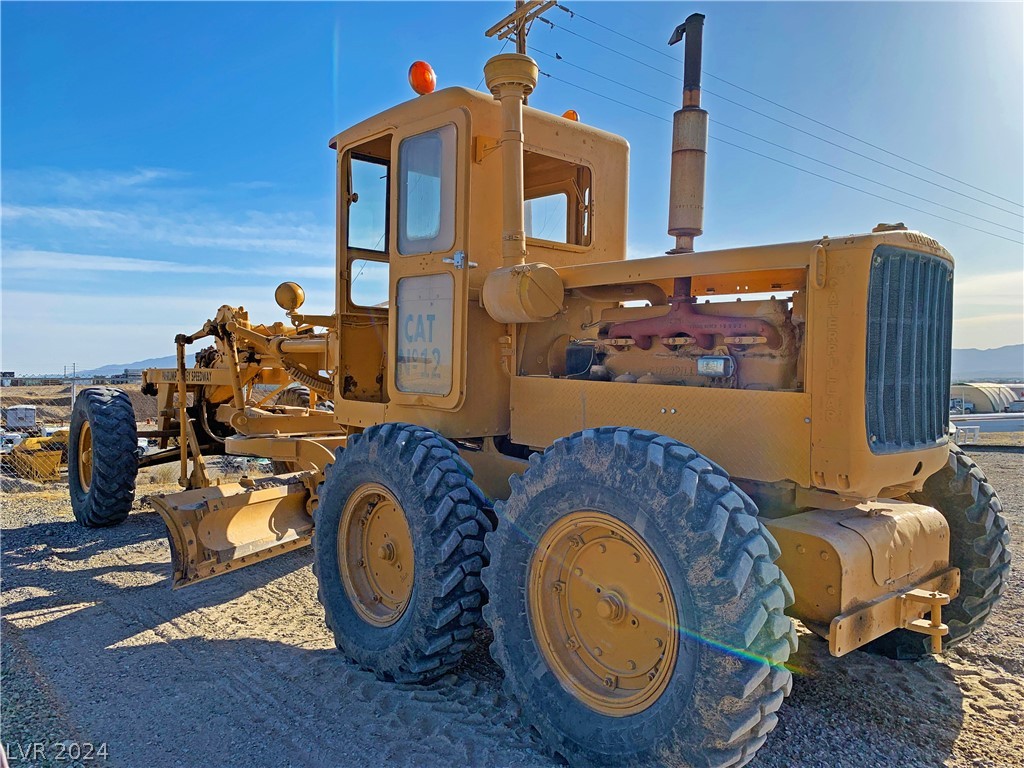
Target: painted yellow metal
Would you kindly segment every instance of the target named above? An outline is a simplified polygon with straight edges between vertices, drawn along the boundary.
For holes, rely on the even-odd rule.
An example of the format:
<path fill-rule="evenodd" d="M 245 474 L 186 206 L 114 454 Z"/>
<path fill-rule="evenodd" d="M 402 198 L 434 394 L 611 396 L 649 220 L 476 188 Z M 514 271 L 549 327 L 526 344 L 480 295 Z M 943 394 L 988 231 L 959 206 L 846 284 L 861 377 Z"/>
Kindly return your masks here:
<path fill-rule="evenodd" d="M 536 376 L 513 378 L 511 398 L 512 437 L 515 442 L 543 448 L 558 438 L 588 427 L 621 424 L 652 430 L 682 440 L 739 476 L 770 482 L 787 479 L 804 485 L 810 482 L 811 397 L 805 393 L 703 388 L 562 379 Z"/>
<path fill-rule="evenodd" d="M 78 463 L 79 483 L 83 492 L 88 493 L 91 485 L 92 479 L 93 462 L 92 458 L 93 450 L 92 431 L 90 422 L 86 419 L 82 425 L 79 435 L 79 442 L 77 454 L 78 458 Z"/>
<path fill-rule="evenodd" d="M 467 446 L 460 453 L 473 469 L 475 484 L 491 499 L 506 499 L 510 494 L 509 480 L 514 475 L 520 475 L 530 466 L 527 460 L 506 455 L 498 450 L 492 438 L 483 438 L 479 451 Z"/>
<path fill-rule="evenodd" d="M 276 435 L 228 437 L 225 441 L 225 445 L 233 455 L 255 456 L 292 462 L 303 469 L 321 475 L 328 465 L 334 462 L 334 451 L 345 445 L 347 434 L 327 436 L 301 437 Z"/>
<path fill-rule="evenodd" d="M 664 692 L 673 673 L 679 648 L 679 627 L 672 589 L 661 563 L 639 533 L 616 518 L 601 512 L 583 510 L 566 515 L 553 523 L 538 542 L 531 562 L 527 609 L 547 664 L 565 690 L 599 713 L 617 718 L 632 715 L 652 707 Z"/>
<path fill-rule="evenodd" d="M 482 300 L 491 318 L 500 323 L 539 322 L 550 318 L 562 310 L 564 288 L 556 270 L 545 264 L 533 263 L 501 268 L 490 273 L 482 288 Z"/>
<path fill-rule="evenodd" d="M 349 600 L 364 621 L 378 627 L 390 626 L 400 619 L 409 604 L 415 578 L 415 556 L 412 537 L 404 510 L 392 492 L 380 484 L 368 483 L 357 488 L 346 502 L 339 524 L 337 562 Z"/>
<path fill-rule="evenodd" d="M 37 449 L 23 448 L 24 442 L 15 447 L 12 452 L 4 456 L 4 462 L 9 464 L 16 474 L 23 478 L 39 482 L 60 480 L 60 469 L 62 462 L 62 451 L 59 447 L 55 449 Z"/>
<path fill-rule="evenodd" d="M 906 601 L 900 596 L 916 588 L 955 596 L 959 591 L 959 571 L 949 566 L 950 530 L 942 514 L 930 507 L 902 501 L 880 500 L 839 509 L 815 509 L 764 522 L 778 542 L 782 553 L 777 563 L 790 579 L 797 600 L 789 612 L 829 639 L 833 653 L 840 656 L 896 628 L 907 628 L 909 622 L 922 619 L 931 606 Z"/>
<path fill-rule="evenodd" d="M 150 502 L 159 513 L 167 526 L 172 556 L 172 584 L 176 589 L 248 565 L 308 544 L 313 530 L 313 520 L 306 508 L 310 475 L 300 473 L 276 478 L 265 478 L 183 491 L 168 495 L 160 494 L 149 498 Z"/>
<path fill-rule="evenodd" d="M 783 566 L 797 590 L 797 612 L 844 652 L 878 632 L 907 627 L 939 636 L 941 607 L 914 599 L 917 589 L 955 595 L 959 578 L 949 568 L 949 531 L 933 509 L 877 499 L 914 492 L 947 461 L 948 445 L 941 440 L 920 449 L 875 454 L 865 432 L 867 294 L 872 252 L 882 244 L 952 260 L 939 243 L 918 232 L 890 228 L 868 234 L 626 260 L 628 146 L 621 137 L 519 104 L 534 79 L 532 61 L 513 55 L 490 64 L 492 94 L 451 87 L 399 104 L 336 135 L 330 143 L 337 160 L 336 302 L 333 315 L 299 315 L 304 291 L 295 284 L 283 284 L 279 298 L 289 322 L 258 326 L 242 308 L 224 307 L 186 342 L 212 337 L 215 349 L 195 369 L 146 372 L 146 381 L 157 386 L 160 432 L 181 428 L 183 458 L 198 458 L 214 439 L 230 453 L 287 460 L 311 473 L 278 504 L 309 512 L 316 503 L 316 484 L 348 434 L 385 421 L 416 423 L 462 442 L 481 485 L 493 499 L 508 496 L 508 476 L 525 468 L 521 456 L 582 428 L 612 425 L 646 428 L 691 445 L 737 478 L 786 497 L 770 524 L 783 546 Z M 403 230 L 403 174 L 416 164 L 404 151 L 424 139 L 440 153 L 428 165 L 439 189 L 438 232 L 416 239 Z M 375 162 L 386 179 L 380 240 L 372 249 L 349 242 L 360 191 L 354 164 Z M 628 695 L 595 688 L 576 649 L 548 660 L 595 706 L 609 712 L 646 706 L 651 687 L 638 682 Z M 612 324 L 652 320 L 658 328 L 683 302 L 702 323 L 734 330 L 709 335 L 669 329 L 650 344 L 608 333 Z M 524 204 L 562 196 L 567 201 L 565 232 L 546 240 L 530 233 Z M 270 393 L 290 382 L 304 383 L 315 398 L 333 399 L 334 415 L 275 404 Z M 388 269 L 388 297 L 374 306 L 360 306 L 351 287 L 368 264 Z M 730 359 L 745 375 L 711 377 L 698 370 L 699 357 Z M 586 377 L 566 368 L 570 346 L 602 357 Z M 209 499 L 164 502 L 182 531 L 192 505 Z M 685 247 L 701 228 L 696 218 L 673 228 Z M 251 532 L 266 543 L 267 509 Z M 609 597 L 600 610 L 618 616 L 617 602 Z M 735 330 L 754 317 L 762 332 Z M 550 622 L 569 621 L 549 604 Z M 211 436 L 209 417 L 227 433 Z M 206 482 L 194 469 L 187 482 Z"/>
<path fill-rule="evenodd" d="M 16 444 L 10 452 L 2 455 L 2 461 L 20 477 L 39 482 L 56 481 L 61 479 L 61 469 L 65 462 L 68 451 L 69 430 L 65 428 L 57 430 L 50 435 L 29 437 Z M 85 460 L 89 481 L 91 481 L 92 464 L 91 451 L 91 437 L 86 437 L 88 454 Z"/>
<path fill-rule="evenodd" d="M 924 580 L 911 588 L 879 598 L 859 608 L 835 617 L 829 624 L 827 638 L 832 656 L 842 656 L 896 629 L 906 629 L 931 636 L 931 653 L 941 653 L 942 637 L 948 634 L 949 627 L 941 622 L 941 607 L 959 594 L 960 572 L 955 568 L 950 568 L 934 577 Z"/>

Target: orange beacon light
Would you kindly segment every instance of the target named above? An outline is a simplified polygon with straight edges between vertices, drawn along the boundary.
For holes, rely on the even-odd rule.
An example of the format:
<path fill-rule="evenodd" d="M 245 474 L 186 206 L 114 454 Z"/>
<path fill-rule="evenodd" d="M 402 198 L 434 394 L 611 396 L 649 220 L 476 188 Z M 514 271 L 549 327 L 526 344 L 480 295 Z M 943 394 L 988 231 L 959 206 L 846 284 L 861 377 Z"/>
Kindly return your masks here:
<path fill-rule="evenodd" d="M 423 61 L 415 61 L 410 67 L 408 77 L 410 85 L 415 92 L 420 95 L 425 95 L 433 92 L 436 86 L 436 76 L 431 66 L 427 63 Z"/>

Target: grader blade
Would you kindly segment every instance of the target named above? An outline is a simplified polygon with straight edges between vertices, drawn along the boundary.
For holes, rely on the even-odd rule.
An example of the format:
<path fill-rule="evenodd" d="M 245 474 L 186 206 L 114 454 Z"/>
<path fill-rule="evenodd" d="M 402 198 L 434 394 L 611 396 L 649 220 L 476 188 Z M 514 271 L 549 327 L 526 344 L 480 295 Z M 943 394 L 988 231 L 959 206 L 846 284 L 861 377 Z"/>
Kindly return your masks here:
<path fill-rule="evenodd" d="M 313 530 L 313 519 L 307 511 L 309 491 L 303 481 L 305 472 L 184 491 L 179 493 L 151 497 L 150 501 L 167 525 L 172 557 L 172 588 L 178 588 L 234 570 L 307 545 Z"/>

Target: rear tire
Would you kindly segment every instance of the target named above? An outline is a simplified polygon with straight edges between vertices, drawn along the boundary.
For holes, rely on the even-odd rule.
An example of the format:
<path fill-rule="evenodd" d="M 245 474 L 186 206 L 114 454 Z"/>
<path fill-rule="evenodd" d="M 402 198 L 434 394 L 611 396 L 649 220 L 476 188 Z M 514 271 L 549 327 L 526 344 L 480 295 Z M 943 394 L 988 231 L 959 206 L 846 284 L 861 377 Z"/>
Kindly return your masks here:
<path fill-rule="evenodd" d="M 482 537 L 492 528 L 485 513 L 486 498 L 472 481 L 472 471 L 451 442 L 427 429 L 407 424 L 383 424 L 349 437 L 346 447 L 338 450 L 336 461 L 327 468 L 314 517 L 316 522 L 314 567 L 319 585 L 318 595 L 337 646 L 352 662 L 384 679 L 405 682 L 426 682 L 442 676 L 459 662 L 481 620 L 480 608 L 486 598 L 478 572 L 489 561 Z M 377 506 L 386 505 L 389 514 L 366 547 L 360 550 L 357 539 L 377 523 Z M 411 588 L 402 595 L 403 582 L 387 569 L 401 563 L 413 574 Z M 353 561 L 353 552 L 363 552 L 364 565 Z M 397 587 L 399 594 L 391 597 L 388 587 Z M 392 541 L 391 558 L 385 557 Z M 383 577 L 373 576 L 378 567 Z"/>
<path fill-rule="evenodd" d="M 72 412 L 69 439 L 68 483 L 73 512 L 78 522 L 85 527 L 102 527 L 116 525 L 126 520 L 133 503 L 138 466 L 136 421 L 131 401 L 124 391 L 106 387 L 83 389 L 76 398 Z"/>
<path fill-rule="evenodd" d="M 908 495 L 912 502 L 934 507 L 944 516 L 950 528 L 950 564 L 961 570 L 960 592 L 942 612 L 943 622 L 949 626 L 949 633 L 943 640 L 943 647 L 955 647 L 983 625 L 1005 590 L 1010 569 L 1009 532 L 999 499 L 984 473 L 960 448 L 954 445 L 950 451 L 948 464 L 926 480 L 921 492 Z M 898 659 L 915 659 L 931 653 L 930 640 L 926 635 L 898 629 L 866 645 L 865 650 Z"/>
<path fill-rule="evenodd" d="M 542 456 L 534 455 L 524 476 L 511 478 L 512 494 L 497 510 L 500 523 L 486 541 L 494 556 L 483 577 L 491 599 L 483 612 L 495 635 L 491 653 L 505 671 L 505 690 L 521 703 L 523 716 L 539 731 L 551 749 L 576 766 L 739 765 L 749 761 L 778 721 L 775 713 L 791 689 L 792 675 L 783 664 L 798 645 L 794 624 L 782 611 L 794 600 L 788 580 L 772 562 L 781 554 L 772 536 L 758 520 L 754 504 L 719 467 L 672 438 L 634 429 L 608 427 L 583 431 L 555 442 Z M 669 595 L 651 600 L 646 584 L 667 584 Z M 628 568 L 648 567 L 652 579 L 635 579 Z M 662 613 L 676 621 L 677 630 L 660 622 Z M 564 578 L 552 579 L 549 573 L 561 566 Z M 554 539 L 570 548 L 544 547 Z"/>

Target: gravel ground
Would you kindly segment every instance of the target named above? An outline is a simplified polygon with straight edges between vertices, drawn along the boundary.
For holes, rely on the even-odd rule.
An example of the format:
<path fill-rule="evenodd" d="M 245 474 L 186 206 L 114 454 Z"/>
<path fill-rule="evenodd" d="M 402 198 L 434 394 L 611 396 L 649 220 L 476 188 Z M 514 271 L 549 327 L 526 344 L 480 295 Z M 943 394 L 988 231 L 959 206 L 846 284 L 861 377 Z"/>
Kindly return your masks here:
<path fill-rule="evenodd" d="M 439 682 L 425 687 L 387 684 L 346 665 L 335 651 L 316 597 L 307 548 L 184 590 L 168 590 L 169 553 L 160 517 L 141 503 L 123 526 L 99 531 L 77 527 L 63 492 L 5 495 L 2 519 L 2 735 L 12 765 L 213 766 L 289 765 L 300 766 L 554 766 L 535 735 L 520 723 L 518 707 L 501 694 L 501 672 L 488 656 L 484 631 L 463 666 Z M 1018 766 L 1024 749 L 1024 585 L 1017 565 L 1006 596 L 984 629 L 939 661 L 899 662 L 857 653 L 835 660 L 823 642 L 805 632 L 792 663 L 797 674 L 792 694 L 780 712 L 780 723 L 752 766 Z M 980 450 L 974 455 L 999 491 L 1015 543 L 1024 541 L 1024 453 Z M 32 760 L 19 759 L 33 741 L 44 744 Z M 93 760 L 84 760 L 87 746 L 93 744 Z"/>

